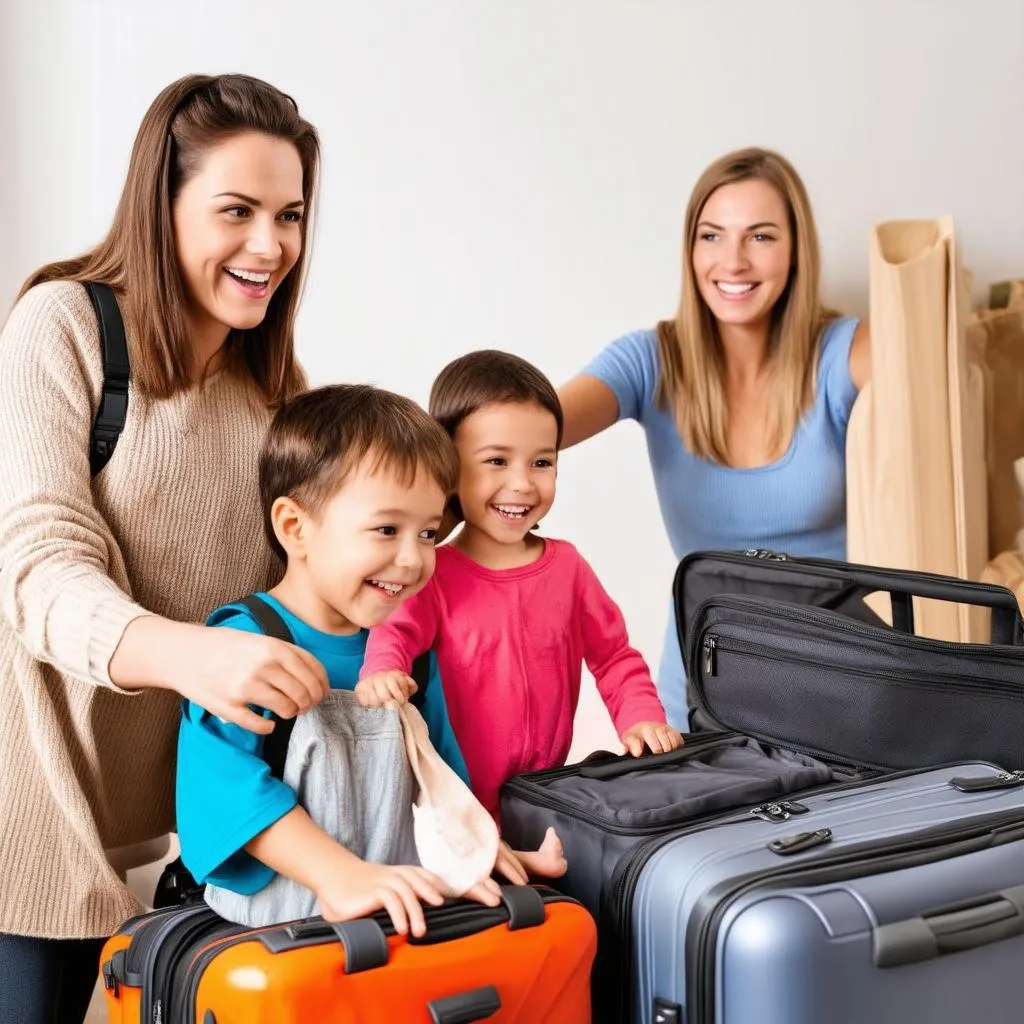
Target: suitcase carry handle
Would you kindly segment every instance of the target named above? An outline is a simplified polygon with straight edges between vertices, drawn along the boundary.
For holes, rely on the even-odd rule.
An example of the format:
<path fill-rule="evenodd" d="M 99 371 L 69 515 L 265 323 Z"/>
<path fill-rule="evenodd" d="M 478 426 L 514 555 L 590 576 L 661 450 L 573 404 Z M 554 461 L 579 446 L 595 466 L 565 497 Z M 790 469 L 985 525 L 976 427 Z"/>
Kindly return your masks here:
<path fill-rule="evenodd" d="M 468 1024 L 493 1016 L 502 1006 L 498 991 L 492 984 L 460 994 L 428 1002 L 428 1008 L 433 1024 Z"/>
<path fill-rule="evenodd" d="M 861 566 L 854 566 L 848 570 L 849 577 L 858 584 L 872 590 L 880 590 L 889 593 L 892 604 L 894 629 L 910 634 L 914 633 L 913 597 L 986 607 L 992 609 L 991 638 L 993 643 L 1010 646 L 1019 641 L 1020 608 L 1013 593 L 1004 587 L 951 578 L 908 578 L 870 570 Z"/>
<path fill-rule="evenodd" d="M 1024 884 L 974 899 L 924 912 L 919 916 L 874 928 L 873 940 L 873 960 L 877 967 L 892 967 L 921 962 L 947 954 L 980 947 L 1024 934 Z"/>
<path fill-rule="evenodd" d="M 507 884 L 501 886 L 501 905 L 489 907 L 470 900 L 455 900 L 436 907 L 423 907 L 428 930 L 421 938 L 408 934 L 405 941 L 412 946 L 444 943 L 467 937 L 503 924 L 511 931 L 541 926 L 546 922 L 546 902 L 562 902 L 569 898 L 546 887 Z M 394 928 L 384 911 L 372 916 L 343 922 L 327 922 L 319 918 L 311 918 L 260 931 L 253 936 L 272 953 L 277 954 L 320 943 L 332 934 L 346 950 L 344 973 L 355 973 L 387 965 L 389 956 L 388 937 L 395 934 Z"/>
<path fill-rule="evenodd" d="M 680 764 L 694 756 L 716 747 L 746 742 L 746 737 L 730 735 L 722 736 L 708 733 L 707 739 L 695 735 L 681 746 L 670 752 L 657 754 L 650 753 L 635 757 L 627 754 L 615 756 L 613 760 L 602 760 L 591 763 L 581 762 L 577 773 L 579 777 L 604 781 L 615 779 L 630 773 L 643 770 L 654 769 Z"/>

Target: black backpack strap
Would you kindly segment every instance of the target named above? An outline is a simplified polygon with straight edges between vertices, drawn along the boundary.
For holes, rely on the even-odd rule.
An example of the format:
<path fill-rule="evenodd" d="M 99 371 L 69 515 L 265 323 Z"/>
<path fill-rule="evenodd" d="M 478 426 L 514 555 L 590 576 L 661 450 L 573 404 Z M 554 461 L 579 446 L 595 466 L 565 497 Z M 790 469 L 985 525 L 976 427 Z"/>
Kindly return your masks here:
<path fill-rule="evenodd" d="M 269 766 L 273 777 L 282 780 L 290 737 L 295 723 L 294 718 L 283 719 L 272 713 L 275 728 L 265 739 L 263 749 L 263 758 Z M 252 594 L 238 602 L 252 614 L 263 633 L 276 639 L 294 644 L 294 638 L 284 619 L 272 606 L 257 595 Z"/>
<path fill-rule="evenodd" d="M 412 696 L 409 702 L 422 713 L 427 685 L 430 677 L 430 652 L 426 651 L 419 655 L 412 664 L 410 675 L 417 685 L 417 691 Z"/>
<path fill-rule="evenodd" d="M 272 777 L 282 780 L 289 742 L 295 722 L 294 718 L 283 719 L 273 713 L 274 729 L 265 739 L 263 749 L 263 759 L 270 766 Z M 257 595 L 252 594 L 238 602 L 250 612 L 265 635 L 294 644 L 294 638 L 285 621 L 272 606 Z M 417 684 L 417 690 L 409 702 L 421 712 L 430 675 L 430 651 L 420 654 L 414 661 L 410 675 Z"/>
<path fill-rule="evenodd" d="M 114 293 L 108 285 L 95 282 L 83 282 L 92 302 L 99 325 L 103 374 L 103 383 L 99 406 L 92 430 L 89 455 L 91 476 L 96 476 L 109 461 L 124 426 L 127 412 L 130 365 L 123 321 Z"/>

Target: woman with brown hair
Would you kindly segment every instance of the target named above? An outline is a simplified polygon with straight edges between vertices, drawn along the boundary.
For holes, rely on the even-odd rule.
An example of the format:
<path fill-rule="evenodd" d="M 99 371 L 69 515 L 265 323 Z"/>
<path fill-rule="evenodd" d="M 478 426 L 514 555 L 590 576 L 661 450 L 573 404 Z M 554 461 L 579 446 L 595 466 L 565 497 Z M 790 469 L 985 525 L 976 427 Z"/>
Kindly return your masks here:
<path fill-rule="evenodd" d="M 676 318 L 617 339 L 559 391 L 565 417 L 564 448 L 583 441 L 622 419 L 637 419 L 643 426 L 661 510 L 676 558 L 700 549 L 739 550 L 755 548 L 842 559 L 845 555 L 845 435 L 852 404 L 871 373 L 868 325 L 825 309 L 819 292 L 820 256 L 811 206 L 803 183 L 790 163 L 773 151 L 751 148 L 724 155 L 705 170 L 692 193 L 685 216 L 682 295 Z M 687 728 L 685 680 L 674 618 L 670 615 L 657 686 L 671 725 Z"/>
<path fill-rule="evenodd" d="M 323 669 L 312 656 L 270 638 L 198 626 L 212 607 L 274 583 L 281 570 L 264 540 L 256 476 L 258 450 L 274 407 L 304 385 L 292 346 L 319 160 L 318 135 L 286 94 L 250 76 L 191 76 L 165 88 L 142 119 L 115 219 L 105 240 L 84 256 L 44 266 L 27 280 L 0 338 L 0 737 L 0 1021 L 71 1023 L 82 1020 L 94 985 L 100 941 L 141 908 L 121 880 L 145 846 L 174 829 L 173 781 L 180 694 L 257 733 L 272 726 L 248 707 L 250 703 L 289 717 L 319 701 L 327 688 Z M 97 317 L 82 281 L 110 286 L 124 319 L 131 374 L 123 429 L 106 466 L 91 473 L 90 438 L 104 383 Z"/>

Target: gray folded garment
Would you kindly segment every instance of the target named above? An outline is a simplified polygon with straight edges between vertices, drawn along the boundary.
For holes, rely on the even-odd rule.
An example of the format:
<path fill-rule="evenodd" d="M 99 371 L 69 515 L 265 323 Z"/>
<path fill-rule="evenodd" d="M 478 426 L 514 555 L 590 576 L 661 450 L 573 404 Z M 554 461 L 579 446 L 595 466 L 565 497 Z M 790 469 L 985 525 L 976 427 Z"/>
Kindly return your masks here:
<path fill-rule="evenodd" d="M 383 864 L 418 864 L 411 810 L 415 784 L 408 760 L 400 715 L 394 708 L 364 708 L 351 691 L 331 690 L 317 706 L 296 718 L 289 742 L 283 781 L 295 791 L 301 805 L 318 826 L 352 853 L 367 861 Z M 210 884 L 205 889 L 205 901 L 222 917 L 248 927 L 260 927 L 315 915 L 318 911 L 314 892 L 279 874 L 257 893 L 244 895 Z"/>

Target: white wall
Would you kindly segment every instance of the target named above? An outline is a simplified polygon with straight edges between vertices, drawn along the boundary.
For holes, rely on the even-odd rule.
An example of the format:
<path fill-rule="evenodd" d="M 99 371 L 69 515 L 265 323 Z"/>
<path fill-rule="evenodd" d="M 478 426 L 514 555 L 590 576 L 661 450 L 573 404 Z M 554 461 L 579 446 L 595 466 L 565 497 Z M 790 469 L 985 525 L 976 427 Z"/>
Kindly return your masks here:
<path fill-rule="evenodd" d="M 672 313 L 677 297 L 680 222 L 690 187 L 706 162 L 728 149 L 753 143 L 777 147 L 795 161 L 812 194 L 824 246 L 827 298 L 854 311 L 866 310 L 866 235 L 872 221 L 953 213 L 978 284 L 1024 271 L 1024 8 L 1020 0 L 864 0 L 842 4 L 817 0 L 430 0 L 337 0 L 330 6 L 299 0 L 223 5 L 187 0 L 172 5 L 134 0 L 6 0 L 0 53 L 0 126 L 3 130 L 0 201 L 7 238 L 0 258 L 0 302 L 6 303 L 23 275 L 44 260 L 68 254 L 97 241 L 109 223 L 139 118 L 160 87 L 185 72 L 245 70 L 289 90 L 322 133 L 326 165 L 313 274 L 301 318 L 300 351 L 314 381 L 373 380 L 425 400 L 432 375 L 448 358 L 475 347 L 503 346 L 534 360 L 560 383 L 617 334 Z M 640 430 L 626 424 L 565 457 L 551 531 L 577 541 L 623 606 L 638 647 L 656 663 L 672 562 L 653 497 Z M 602 716 L 594 715 L 582 746 L 607 737 Z"/>

